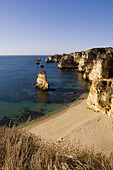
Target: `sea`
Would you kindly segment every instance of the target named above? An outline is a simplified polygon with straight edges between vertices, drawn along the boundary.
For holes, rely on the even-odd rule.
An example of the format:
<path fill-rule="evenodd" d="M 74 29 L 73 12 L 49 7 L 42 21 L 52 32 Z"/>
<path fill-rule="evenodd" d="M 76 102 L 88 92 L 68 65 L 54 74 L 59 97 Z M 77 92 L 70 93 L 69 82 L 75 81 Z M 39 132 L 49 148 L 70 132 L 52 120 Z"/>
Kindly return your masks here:
<path fill-rule="evenodd" d="M 16 126 L 25 122 L 33 120 L 37 120 L 44 117 L 58 112 L 68 107 L 74 101 L 76 101 L 79 96 L 83 93 L 89 90 L 90 85 L 89 82 L 83 80 L 82 73 L 76 71 L 68 70 L 64 70 L 58 69 L 58 63 L 45 63 L 46 56 L 41 56 L 37 55 L 37 56 L 22 55 L 20 56 L 0 56 L 0 126 L 6 125 L 7 126 Z M 47 77 L 50 87 L 50 91 L 42 91 L 35 88 L 36 79 L 38 74 L 42 70 L 46 70 Z M 40 65 L 35 64 L 35 59 L 41 57 Z M 44 68 L 39 67 L 43 63 Z"/>

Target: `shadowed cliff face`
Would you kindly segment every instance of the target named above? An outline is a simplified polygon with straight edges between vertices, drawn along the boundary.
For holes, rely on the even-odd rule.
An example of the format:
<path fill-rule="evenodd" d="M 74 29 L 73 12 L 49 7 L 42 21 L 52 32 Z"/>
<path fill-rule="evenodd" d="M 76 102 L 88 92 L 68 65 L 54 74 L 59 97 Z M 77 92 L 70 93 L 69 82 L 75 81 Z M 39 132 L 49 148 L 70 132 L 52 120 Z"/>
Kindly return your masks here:
<path fill-rule="evenodd" d="M 96 80 L 92 81 L 92 85 L 90 89 L 89 96 L 88 94 L 87 102 L 90 107 L 91 108 L 95 110 L 96 111 L 100 111 L 100 110 L 109 115 L 113 116 L 113 79 L 99 79 L 101 80 Z"/>

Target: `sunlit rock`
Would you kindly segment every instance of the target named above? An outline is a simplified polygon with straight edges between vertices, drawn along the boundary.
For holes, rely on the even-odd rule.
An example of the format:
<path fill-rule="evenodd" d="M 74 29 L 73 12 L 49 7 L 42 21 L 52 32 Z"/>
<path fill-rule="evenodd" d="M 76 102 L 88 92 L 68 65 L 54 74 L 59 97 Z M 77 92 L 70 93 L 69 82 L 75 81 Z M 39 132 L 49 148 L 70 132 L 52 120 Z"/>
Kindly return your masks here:
<path fill-rule="evenodd" d="M 38 75 L 37 82 L 35 86 L 37 87 L 35 88 L 38 88 L 42 90 L 49 90 L 49 86 L 47 78 L 46 73 L 45 71 L 40 71 Z"/>

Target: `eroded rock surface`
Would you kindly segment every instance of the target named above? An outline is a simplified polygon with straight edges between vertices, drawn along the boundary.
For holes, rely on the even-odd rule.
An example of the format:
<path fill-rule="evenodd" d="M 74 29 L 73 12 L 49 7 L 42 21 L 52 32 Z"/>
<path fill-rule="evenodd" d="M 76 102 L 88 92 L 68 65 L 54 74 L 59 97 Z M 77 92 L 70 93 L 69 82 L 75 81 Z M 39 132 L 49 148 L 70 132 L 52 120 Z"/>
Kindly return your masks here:
<path fill-rule="evenodd" d="M 92 67 L 89 72 L 89 74 L 87 74 L 87 68 L 84 74 L 84 79 L 85 77 L 90 80 L 98 79 L 102 79 L 106 78 L 107 79 L 113 77 L 113 68 L 112 70 L 113 66 L 113 52 L 108 51 L 108 53 L 107 51 L 104 55 L 100 55 L 100 57 L 93 61 L 93 63 Z"/>
<path fill-rule="evenodd" d="M 47 63 L 59 62 L 63 55 L 61 55 L 55 54 L 55 55 L 47 57 L 45 61 Z"/>
<path fill-rule="evenodd" d="M 67 69 L 72 68 L 70 69 L 75 68 L 77 68 L 78 64 L 74 61 L 74 57 L 69 55 L 65 56 L 63 56 L 59 62 L 58 64 L 58 68 L 65 69 L 66 68 Z"/>
<path fill-rule="evenodd" d="M 90 108 L 94 109 L 96 111 L 100 111 L 100 110 L 109 115 L 113 116 L 113 79 L 102 79 L 98 80 L 94 80 L 92 81 L 92 85 L 90 89 L 89 96 L 88 94 L 87 102 Z"/>
<path fill-rule="evenodd" d="M 58 64 L 58 67 L 62 69 L 71 68 L 76 68 L 77 66 L 78 71 L 85 73 L 83 75 L 84 79 L 94 80 L 95 79 L 105 78 L 109 78 L 113 77 L 113 68 L 112 70 L 113 62 L 113 48 L 94 48 L 86 51 L 84 51 L 72 53 L 68 54 L 70 55 L 63 56 L 60 60 Z"/>
<path fill-rule="evenodd" d="M 49 86 L 46 74 L 46 72 L 42 70 L 42 71 L 39 72 L 36 85 L 35 86 L 35 87 L 40 89 L 43 90 L 49 90 Z"/>

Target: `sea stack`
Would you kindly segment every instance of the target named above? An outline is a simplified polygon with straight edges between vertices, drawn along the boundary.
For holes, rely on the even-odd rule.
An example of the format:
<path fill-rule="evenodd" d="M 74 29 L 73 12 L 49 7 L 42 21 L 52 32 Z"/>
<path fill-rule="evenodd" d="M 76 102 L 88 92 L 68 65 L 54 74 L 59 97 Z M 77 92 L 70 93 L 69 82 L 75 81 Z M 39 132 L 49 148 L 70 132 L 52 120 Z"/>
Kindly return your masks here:
<path fill-rule="evenodd" d="M 39 72 L 36 85 L 35 86 L 35 87 L 45 91 L 48 90 L 49 90 L 49 86 L 46 74 L 47 73 L 43 70 Z"/>
<path fill-rule="evenodd" d="M 38 61 L 41 61 L 41 58 L 39 56 Z"/>

